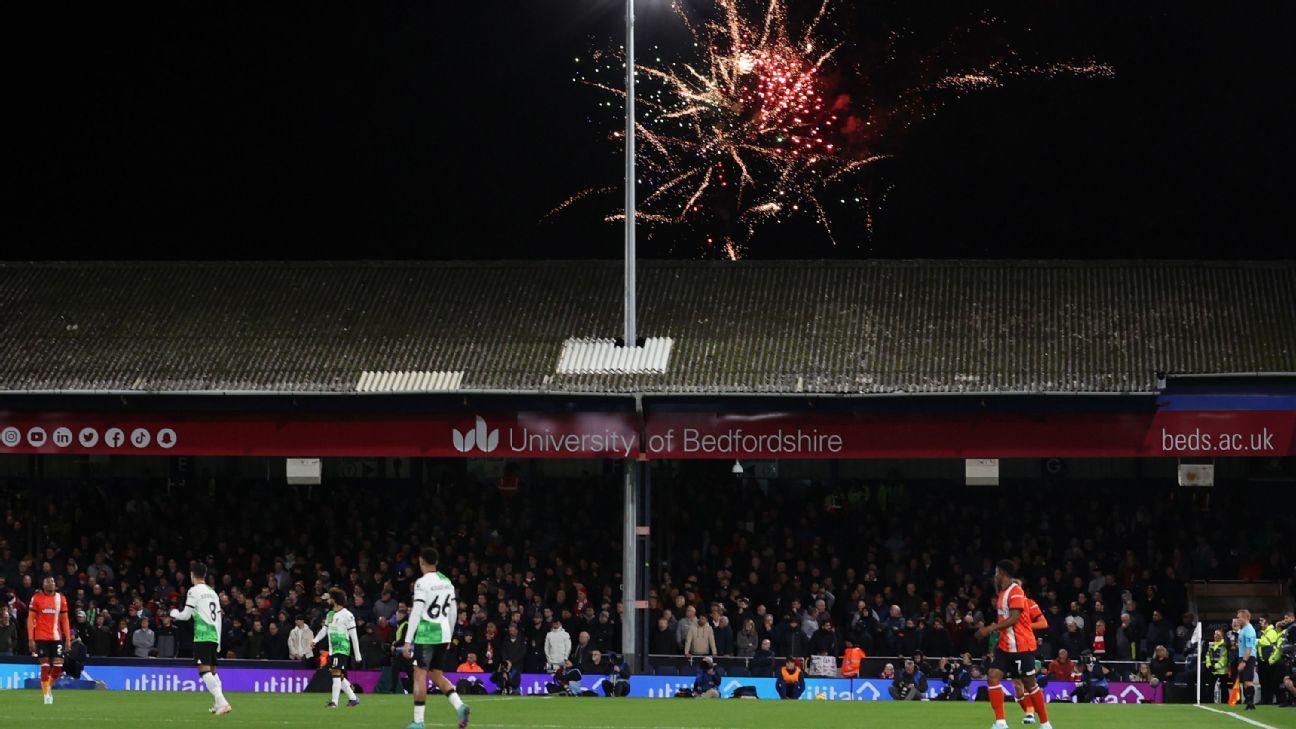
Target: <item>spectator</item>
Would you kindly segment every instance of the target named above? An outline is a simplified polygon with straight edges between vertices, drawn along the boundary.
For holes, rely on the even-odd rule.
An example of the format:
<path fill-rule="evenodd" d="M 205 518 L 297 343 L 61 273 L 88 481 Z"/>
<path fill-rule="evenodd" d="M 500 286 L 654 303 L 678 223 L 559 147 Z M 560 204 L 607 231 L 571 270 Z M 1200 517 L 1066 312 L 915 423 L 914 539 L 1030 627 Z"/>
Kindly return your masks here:
<path fill-rule="evenodd" d="M 727 656 L 732 656 L 735 652 L 735 638 L 733 630 L 730 625 L 728 617 L 722 614 L 716 620 L 716 624 L 713 630 L 716 649 L 716 655 Z"/>
<path fill-rule="evenodd" d="M 9 656 L 14 654 L 15 648 L 18 644 L 18 634 L 17 627 L 10 614 L 9 610 L 0 608 L 0 656 Z"/>
<path fill-rule="evenodd" d="M 693 687 L 693 697 L 698 698 L 719 698 L 720 690 L 722 675 L 718 668 L 710 657 L 703 657 Z"/>
<path fill-rule="evenodd" d="M 108 615 L 101 613 L 96 616 L 94 625 L 91 630 L 90 641 L 87 647 L 91 656 L 106 657 L 114 655 L 115 649 L 115 635 L 108 622 Z"/>
<path fill-rule="evenodd" d="M 164 611 L 159 619 L 159 623 L 155 631 L 155 650 L 158 658 L 171 659 L 177 657 L 178 653 L 177 646 L 177 631 L 169 614 Z"/>
<path fill-rule="evenodd" d="M 684 657 L 701 656 L 717 656 L 715 635 L 713 629 L 705 616 L 696 616 L 694 623 L 687 633 L 683 649 Z"/>
<path fill-rule="evenodd" d="M 749 665 L 750 674 L 754 677 L 772 677 L 774 673 L 775 655 L 772 649 L 770 640 L 767 638 L 761 641 L 759 649 L 757 648 Z"/>
<path fill-rule="evenodd" d="M 127 657 L 133 654 L 133 647 L 129 642 L 130 631 L 127 618 L 123 618 L 118 619 L 117 628 L 113 636 L 113 655 L 116 657 Z"/>
<path fill-rule="evenodd" d="M 925 654 L 938 658 L 954 656 L 954 644 L 945 626 L 945 622 L 940 618 L 935 618 L 932 622 L 932 627 L 927 631 L 922 649 Z"/>
<path fill-rule="evenodd" d="M 812 636 L 808 647 L 810 654 L 835 657 L 841 655 L 841 648 L 839 644 L 837 635 L 830 620 L 824 620 Z"/>
<path fill-rule="evenodd" d="M 1177 672 L 1177 668 L 1165 645 L 1157 645 L 1154 650 L 1150 665 L 1151 676 L 1157 679 L 1161 682 L 1173 682 L 1175 676 Z"/>
<path fill-rule="evenodd" d="M 314 635 L 307 625 L 304 615 L 296 615 L 294 622 L 294 627 L 288 636 L 288 651 L 289 659 L 309 663 L 313 655 L 313 639 Z"/>
<path fill-rule="evenodd" d="M 250 625 L 243 651 L 242 657 L 248 659 L 265 659 L 264 644 L 265 633 L 262 624 L 259 620 L 252 620 Z"/>
<path fill-rule="evenodd" d="M 1083 630 L 1083 620 L 1074 616 L 1067 616 L 1064 620 L 1065 629 L 1062 636 L 1061 645 L 1071 656 L 1078 656 L 1093 647 L 1088 642 Z"/>
<path fill-rule="evenodd" d="M 928 688 L 928 682 L 924 672 L 915 661 L 910 659 L 905 661 L 903 672 L 894 678 L 888 692 L 894 700 L 918 700 L 926 695 Z"/>
<path fill-rule="evenodd" d="M 287 637 L 281 630 L 279 622 L 270 622 L 266 630 L 266 634 L 263 644 L 264 656 L 269 660 L 276 660 L 281 661 L 289 659 L 287 641 Z M 376 662 L 369 664 L 369 658 L 366 654 L 365 664 L 371 667 L 377 667 L 381 665 L 381 654 Z M 363 647 L 364 640 L 362 637 L 361 642 Z"/>
<path fill-rule="evenodd" d="M 679 620 L 675 628 L 676 634 L 676 643 L 682 646 L 686 645 L 686 639 L 689 632 L 698 622 L 698 618 L 695 606 L 689 605 L 685 608 L 684 617 Z"/>
<path fill-rule="evenodd" d="M 564 668 L 564 664 L 572 652 L 572 645 L 570 635 L 563 629 L 561 620 L 554 620 L 551 629 L 544 639 L 544 655 L 549 669 L 557 672 Z"/>
<path fill-rule="evenodd" d="M 1105 620 L 1100 619 L 1095 621 L 1095 625 L 1091 651 L 1094 657 L 1100 661 L 1106 657 L 1107 653 L 1107 626 Z"/>
<path fill-rule="evenodd" d="M 587 673 L 588 665 L 593 648 L 590 643 L 591 637 L 589 633 L 585 631 L 579 631 L 577 639 L 577 643 L 571 652 L 570 656 L 574 665 L 581 669 L 583 675 Z"/>
<path fill-rule="evenodd" d="M 1158 645 L 1171 646 L 1175 644 L 1174 630 L 1169 621 L 1164 618 L 1161 610 L 1152 610 L 1152 621 L 1147 626 L 1145 639 L 1147 647 L 1152 648 Z"/>
<path fill-rule="evenodd" d="M 882 671 L 878 677 L 882 679 L 893 680 L 896 676 L 894 665 L 888 662 L 884 666 Z"/>
<path fill-rule="evenodd" d="M 1066 682 L 1073 683 L 1080 677 L 1075 664 L 1066 648 L 1061 648 L 1056 657 L 1048 665 L 1046 675 L 1052 681 Z"/>
<path fill-rule="evenodd" d="M 752 619 L 748 618 L 743 621 L 743 628 L 735 637 L 735 656 L 743 658 L 750 658 L 754 656 L 755 652 L 761 641 L 755 627 L 755 623 Z"/>
<path fill-rule="evenodd" d="M 785 657 L 803 659 L 809 655 L 809 647 L 804 634 L 800 629 L 799 618 L 794 614 L 790 614 L 785 617 L 786 628 L 778 638 L 776 653 Z"/>
<path fill-rule="evenodd" d="M 805 676 L 794 658 L 788 657 L 780 669 L 776 684 L 776 691 L 780 699 L 795 700 L 801 697 L 805 689 Z"/>
<path fill-rule="evenodd" d="M 650 636 L 650 653 L 654 655 L 680 655 L 680 646 L 675 640 L 676 631 L 672 630 L 666 617 L 660 617 L 657 622 L 657 626 Z"/>
<path fill-rule="evenodd" d="M 611 663 L 603 653 L 597 649 L 592 649 L 588 663 L 588 670 L 582 670 L 583 674 L 589 676 L 608 676 L 611 672 Z"/>

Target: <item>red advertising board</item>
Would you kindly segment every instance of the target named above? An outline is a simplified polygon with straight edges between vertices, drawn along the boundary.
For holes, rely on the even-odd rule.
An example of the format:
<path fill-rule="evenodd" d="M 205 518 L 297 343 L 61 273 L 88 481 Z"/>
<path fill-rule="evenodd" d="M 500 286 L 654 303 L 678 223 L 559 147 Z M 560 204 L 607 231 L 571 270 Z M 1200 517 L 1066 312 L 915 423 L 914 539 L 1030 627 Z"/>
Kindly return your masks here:
<path fill-rule="evenodd" d="M 749 415 L 684 413 L 661 414 L 647 420 L 645 440 L 652 458 L 937 458 L 1244 456 L 1275 456 L 1295 454 L 1296 411 L 1159 411 L 1143 413 L 1064 413 L 822 414 L 771 414 Z"/>
<path fill-rule="evenodd" d="M 408 456 L 490 458 L 617 458 L 727 459 L 1104 457 L 1243 457 L 1296 455 L 1296 410 L 1164 410 L 1135 413 L 1002 412 L 729 414 L 700 412 L 649 413 L 642 445 L 633 413 L 417 413 L 59 412 L 39 413 L 0 411 L 0 453 L 76 453 L 162 455 L 351 456 Z"/>
<path fill-rule="evenodd" d="M 630 458 L 639 454 L 633 414 L 599 413 L 542 413 L 532 412 L 469 414 L 445 413 L 398 415 L 378 413 L 286 413 L 264 414 L 192 412 L 188 413 L 0 413 L 0 453 L 77 453 L 153 455 L 366 456 L 408 456 L 490 458 Z"/>

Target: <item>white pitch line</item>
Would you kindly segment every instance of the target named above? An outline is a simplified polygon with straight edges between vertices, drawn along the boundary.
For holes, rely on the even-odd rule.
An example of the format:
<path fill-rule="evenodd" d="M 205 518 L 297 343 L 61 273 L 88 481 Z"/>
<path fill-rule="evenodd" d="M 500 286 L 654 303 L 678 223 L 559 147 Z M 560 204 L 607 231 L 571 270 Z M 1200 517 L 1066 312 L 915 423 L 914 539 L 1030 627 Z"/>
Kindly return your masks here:
<path fill-rule="evenodd" d="M 1211 712 L 1228 716 L 1233 718 L 1264 729 L 1278 729 L 1278 728 L 1249 718 L 1238 714 L 1209 707 L 1202 705 L 1196 705 L 1197 707 Z"/>

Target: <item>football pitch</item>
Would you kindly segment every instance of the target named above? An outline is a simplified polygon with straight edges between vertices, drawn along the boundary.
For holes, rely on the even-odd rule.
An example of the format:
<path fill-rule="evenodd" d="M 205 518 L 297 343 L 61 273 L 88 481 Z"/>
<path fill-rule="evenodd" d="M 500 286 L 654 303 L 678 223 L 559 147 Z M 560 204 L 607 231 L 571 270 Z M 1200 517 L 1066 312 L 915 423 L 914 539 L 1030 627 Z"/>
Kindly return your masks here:
<path fill-rule="evenodd" d="M 988 704 L 799 701 L 618 699 L 553 697 L 474 697 L 471 727 L 482 729 L 790 729 L 860 729 L 883 726 L 937 727 L 941 729 L 988 729 L 992 720 Z M 411 719 L 411 700 L 402 696 L 362 696 L 362 706 L 352 709 L 325 710 L 326 695 L 230 694 L 235 711 L 222 717 L 208 716 L 209 696 L 198 693 L 71 691 L 58 694 L 54 706 L 42 706 L 38 691 L 0 691 L 0 726 L 45 726 L 120 729 L 214 726 L 318 729 L 322 727 L 402 729 Z M 1064 705 L 1050 706 L 1050 716 L 1056 729 L 1113 729 L 1120 726 L 1141 729 L 1241 729 L 1258 725 L 1186 705 Z M 1296 729 L 1296 709 L 1264 708 L 1244 715 L 1264 728 Z M 454 727 L 454 715 L 445 700 L 429 697 L 427 727 Z M 1020 709 L 1009 704 L 1008 720 L 1013 727 L 1022 727 Z"/>

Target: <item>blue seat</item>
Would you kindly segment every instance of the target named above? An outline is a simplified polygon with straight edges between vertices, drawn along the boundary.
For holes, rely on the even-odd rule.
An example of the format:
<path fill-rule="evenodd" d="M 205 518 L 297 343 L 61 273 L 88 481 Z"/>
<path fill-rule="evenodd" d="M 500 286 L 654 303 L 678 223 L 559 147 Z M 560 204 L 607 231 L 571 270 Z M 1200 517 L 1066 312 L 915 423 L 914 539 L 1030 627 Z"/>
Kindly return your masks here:
<path fill-rule="evenodd" d="M 667 665 L 654 666 L 654 674 L 660 676 L 678 676 L 679 674 L 678 670 L 675 666 Z"/>

